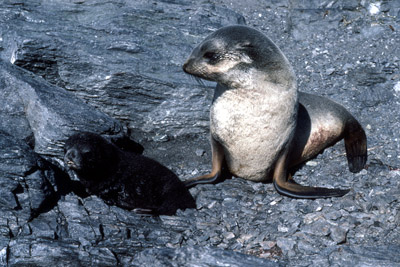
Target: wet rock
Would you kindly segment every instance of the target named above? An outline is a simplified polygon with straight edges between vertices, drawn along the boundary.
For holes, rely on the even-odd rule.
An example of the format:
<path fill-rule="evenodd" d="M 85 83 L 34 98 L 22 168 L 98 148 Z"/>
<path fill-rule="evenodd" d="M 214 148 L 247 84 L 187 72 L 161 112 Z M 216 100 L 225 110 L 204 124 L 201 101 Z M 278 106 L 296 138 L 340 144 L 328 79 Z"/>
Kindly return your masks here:
<path fill-rule="evenodd" d="M 152 265 L 163 266 L 167 265 L 172 266 L 187 266 L 191 265 L 200 266 L 281 266 L 273 261 L 262 259 L 258 259 L 251 256 L 235 252 L 229 252 L 224 250 L 207 247 L 199 247 L 187 248 L 173 249 L 164 248 L 160 249 L 153 248 L 145 250 L 139 253 L 135 259 L 132 266 L 139 266 Z"/>
<path fill-rule="evenodd" d="M 5 97 L 1 99 L 1 104 L 9 107 L 9 112 L 16 112 L 14 121 L 14 116 L 9 117 L 7 125 L 3 122 L 3 130 L 14 136 L 14 129 L 18 128 L 15 136 L 26 141 L 33 134 L 34 139 L 30 144 L 34 146 L 35 152 L 47 155 L 57 155 L 61 157 L 63 152 L 63 143 L 74 130 L 84 130 L 102 133 L 109 133 L 122 134 L 122 127 L 120 123 L 104 114 L 82 103 L 82 101 L 76 98 L 71 94 L 60 88 L 52 85 L 46 82 L 42 79 L 26 71 L 7 62 L 0 61 L 0 79 L 2 82 L 2 93 Z M 20 131 L 24 129 L 26 130 L 25 135 Z"/>
<path fill-rule="evenodd" d="M 400 264 L 400 261 L 398 257 L 398 253 L 400 248 L 396 246 L 370 247 L 358 246 L 353 248 L 345 247 L 342 251 L 332 253 L 330 257 L 330 264 L 336 264 L 340 266 L 347 265 L 352 265 L 354 264 L 362 266 L 392 266 Z"/>
<path fill-rule="evenodd" d="M 77 242 L 59 241 L 54 241 L 38 238 L 34 238 L 32 239 L 18 239 L 18 241 L 11 241 L 8 248 L 9 252 L 7 264 L 12 265 L 24 265 L 24 264 L 36 266 L 38 265 L 49 264 L 61 266 L 80 266 L 81 263 L 85 261 L 81 261 L 79 256 L 78 249 L 79 244 Z M 89 263 L 89 257 L 85 257 L 87 259 L 86 263 Z"/>
<path fill-rule="evenodd" d="M 314 265 L 359 265 L 398 266 L 400 229 L 399 128 L 399 52 L 399 7 L 396 1 L 384 1 L 378 5 L 365 1 L 262 1 L 250 0 L 234 2 L 228 0 L 206 1 L 71 1 L 6 1 L 0 3 L 0 54 L 1 60 L 0 89 L 0 138 L 0 265 L 73 266 L 91 265 L 122 266 L 146 263 L 153 258 L 161 264 L 204 264 L 220 262 L 229 264 L 258 265 L 278 264 L 295 266 Z M 271 184 L 254 183 L 235 178 L 216 185 L 200 185 L 190 190 L 197 202 L 197 210 L 178 211 L 176 216 L 146 217 L 109 205 L 101 199 L 74 191 L 71 184 L 59 182 L 65 173 L 60 162 L 63 142 L 72 132 L 84 129 L 109 135 L 123 150 L 135 149 L 130 141 L 139 139 L 145 148 L 144 154 L 153 157 L 173 170 L 183 179 L 205 174 L 210 170 L 211 155 L 208 137 L 208 112 L 213 93 L 213 84 L 208 82 L 201 85 L 182 72 L 181 65 L 194 47 L 207 35 L 221 26 L 244 22 L 266 33 L 280 47 L 294 67 L 299 87 L 303 91 L 326 96 L 344 105 L 366 129 L 369 147 L 368 169 L 356 174 L 348 172 L 343 142 L 328 149 L 294 174 L 294 180 L 306 185 L 351 188 L 351 192 L 343 198 L 312 200 L 292 199 L 279 195 Z M 30 216 L 37 207 L 41 207 L 34 217 Z M 43 206 L 44 199 L 53 199 Z"/>
<path fill-rule="evenodd" d="M 206 152 L 202 149 L 196 149 L 195 154 L 200 157 L 204 155 L 205 153 Z"/>
<path fill-rule="evenodd" d="M 182 75 L 181 66 L 193 47 L 204 35 L 224 25 L 240 23 L 244 21 L 242 16 L 228 9 L 211 5 L 205 5 L 177 3 L 137 1 L 133 5 L 128 1 L 71 3 L 64 5 L 42 1 L 34 4 L 24 0 L 21 6 L 6 2 L 3 8 L 6 14 L 1 21 L 9 26 L 8 31 L 3 31 L 2 58 L 26 69 L 44 78 L 52 84 L 66 88 L 91 105 L 108 114 L 127 123 L 130 129 L 137 132 L 141 131 L 174 136 L 184 134 L 204 132 L 207 126 L 207 109 L 203 108 L 212 95 L 210 90 L 205 91 L 203 87 L 193 84 L 188 76 Z M 208 16 L 216 11 L 217 16 Z M 14 35 L 22 37 L 14 39 Z M 57 17 L 63 18 L 60 22 Z"/>
<path fill-rule="evenodd" d="M 337 244 L 341 244 L 346 242 L 346 237 L 348 230 L 340 227 L 332 227 L 330 231 L 330 236 L 336 243 Z"/>
<path fill-rule="evenodd" d="M 0 201 L 5 210 L 17 211 L 20 219 L 25 221 L 33 219 L 39 212 L 52 207 L 57 196 L 55 190 L 57 179 L 64 179 L 68 176 L 63 173 L 55 166 L 43 159 L 30 148 L 26 143 L 11 136 L 3 132 L 0 132 L 0 146 L 2 151 L 0 155 L 0 171 L 1 177 L 0 181 L 2 193 L 0 195 Z"/>
<path fill-rule="evenodd" d="M 296 241 L 292 238 L 285 238 L 281 237 L 283 238 L 278 238 L 277 242 L 277 246 L 282 249 L 282 251 L 286 254 L 293 255 L 294 253 L 294 246 L 296 245 Z"/>

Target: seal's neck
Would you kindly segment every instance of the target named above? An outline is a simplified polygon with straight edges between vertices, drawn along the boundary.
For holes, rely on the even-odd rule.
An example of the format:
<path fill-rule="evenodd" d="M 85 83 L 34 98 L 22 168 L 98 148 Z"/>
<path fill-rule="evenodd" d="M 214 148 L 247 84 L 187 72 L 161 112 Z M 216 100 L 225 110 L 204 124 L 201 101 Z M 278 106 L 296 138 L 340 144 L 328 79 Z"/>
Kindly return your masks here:
<path fill-rule="evenodd" d="M 229 84 L 222 83 L 219 85 L 221 88 L 218 90 L 222 90 L 222 87 L 226 90 L 232 90 L 238 89 L 243 90 L 261 91 L 266 92 L 269 94 L 285 92 L 286 93 L 293 92 L 297 91 L 297 87 L 296 80 L 294 73 L 290 65 L 286 65 L 288 66 L 271 69 L 267 71 L 263 70 L 259 70 L 255 68 L 250 68 L 243 70 L 237 71 L 237 74 L 233 71 L 228 74 L 225 74 L 230 76 L 223 79 L 229 81 Z"/>
<path fill-rule="evenodd" d="M 253 72 L 250 79 L 254 82 L 248 85 L 247 89 L 258 90 L 264 90 L 269 91 L 269 89 L 273 90 L 277 89 L 280 91 L 285 92 L 296 91 L 297 89 L 296 79 L 293 70 L 290 68 L 279 68 L 281 69 L 269 70 L 268 72 L 255 70 Z"/>

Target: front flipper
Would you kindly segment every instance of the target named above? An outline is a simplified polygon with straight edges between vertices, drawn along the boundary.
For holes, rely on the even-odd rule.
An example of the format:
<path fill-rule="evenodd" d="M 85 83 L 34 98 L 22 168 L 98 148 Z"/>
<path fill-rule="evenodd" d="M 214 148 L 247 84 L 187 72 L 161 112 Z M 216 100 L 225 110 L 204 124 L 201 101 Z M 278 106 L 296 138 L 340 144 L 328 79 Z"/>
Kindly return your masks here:
<path fill-rule="evenodd" d="M 184 181 L 186 188 L 190 188 L 195 186 L 199 184 L 215 184 L 223 181 L 224 180 L 222 177 L 221 171 L 219 171 L 215 174 L 215 176 L 213 172 L 209 174 L 201 176 L 191 179 Z"/>
<path fill-rule="evenodd" d="M 344 195 L 351 190 L 345 189 L 346 190 L 338 189 L 333 189 L 317 187 L 313 187 L 303 186 L 296 183 L 288 172 L 287 165 L 287 151 L 281 155 L 277 162 L 274 170 L 273 179 L 273 183 L 276 189 L 280 194 L 295 198 L 303 198 L 312 199 L 321 198 L 336 197 L 340 197 Z"/>
<path fill-rule="evenodd" d="M 347 122 L 344 135 L 346 154 L 348 161 L 349 170 L 354 173 L 361 171 L 364 167 L 367 160 L 367 142 L 366 135 L 362 127 L 358 122 L 358 121 L 353 118 Z"/>
<path fill-rule="evenodd" d="M 214 183 L 214 184 L 222 181 L 226 179 L 223 168 L 224 162 L 224 153 L 222 145 L 220 144 L 215 140 L 211 137 L 212 155 L 212 169 L 211 173 L 184 181 L 185 187 L 190 188 L 198 184 L 209 184 Z"/>

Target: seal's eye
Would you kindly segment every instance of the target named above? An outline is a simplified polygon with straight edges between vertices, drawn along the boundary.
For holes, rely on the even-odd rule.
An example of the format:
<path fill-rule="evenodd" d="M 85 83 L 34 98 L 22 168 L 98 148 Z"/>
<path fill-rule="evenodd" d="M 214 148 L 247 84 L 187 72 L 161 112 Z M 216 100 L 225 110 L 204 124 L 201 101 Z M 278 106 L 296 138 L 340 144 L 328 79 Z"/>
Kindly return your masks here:
<path fill-rule="evenodd" d="M 205 54 L 204 52 L 203 58 L 208 59 L 210 63 L 216 63 L 216 60 L 217 62 L 219 58 L 220 58 L 218 54 L 214 52 L 206 52 Z"/>

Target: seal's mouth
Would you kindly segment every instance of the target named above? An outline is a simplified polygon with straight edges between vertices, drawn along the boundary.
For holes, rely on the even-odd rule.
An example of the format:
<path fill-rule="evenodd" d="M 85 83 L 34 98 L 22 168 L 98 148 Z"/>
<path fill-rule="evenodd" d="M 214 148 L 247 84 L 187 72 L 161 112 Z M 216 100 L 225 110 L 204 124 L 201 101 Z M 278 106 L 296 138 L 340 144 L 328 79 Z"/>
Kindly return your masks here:
<path fill-rule="evenodd" d="M 193 57 L 189 57 L 182 67 L 184 72 L 194 78 L 199 85 L 203 87 L 206 87 L 204 80 L 215 82 L 217 81 L 214 79 L 209 78 L 208 68 L 197 62 Z"/>
<path fill-rule="evenodd" d="M 199 77 L 193 74 L 192 70 L 191 72 L 191 67 L 192 65 L 190 61 L 192 60 L 188 59 L 183 65 L 183 71 L 196 81 L 200 86 L 205 87 L 204 81 Z"/>
<path fill-rule="evenodd" d="M 64 163 L 66 164 L 68 168 L 74 170 L 78 170 L 79 168 L 78 164 L 75 163 L 77 162 L 73 162 L 75 161 L 71 159 L 68 154 L 66 155 L 65 155 L 64 159 Z"/>
<path fill-rule="evenodd" d="M 73 169 L 77 169 L 78 168 L 76 164 L 72 161 L 70 160 L 66 160 L 65 164 L 66 163 L 68 167 L 68 168 Z"/>

